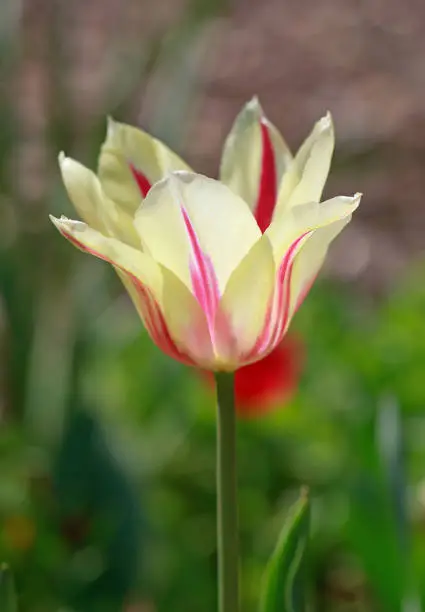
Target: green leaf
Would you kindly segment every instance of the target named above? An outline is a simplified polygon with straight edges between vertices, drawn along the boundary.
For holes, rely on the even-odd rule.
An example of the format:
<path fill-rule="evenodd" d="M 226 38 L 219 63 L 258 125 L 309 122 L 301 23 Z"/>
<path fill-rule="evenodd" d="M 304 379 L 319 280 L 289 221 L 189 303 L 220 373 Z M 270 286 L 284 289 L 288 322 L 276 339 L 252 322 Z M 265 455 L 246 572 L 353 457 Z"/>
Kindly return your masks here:
<path fill-rule="evenodd" d="M 17 612 L 18 608 L 13 577 L 11 572 L 9 568 L 5 563 L 0 566 L 0 608 L 1 612 Z"/>
<path fill-rule="evenodd" d="M 307 491 L 303 490 L 299 499 L 292 507 L 281 533 L 275 550 L 268 563 L 263 580 L 263 586 L 260 607 L 260 612 L 306 612 L 307 591 L 304 578 L 304 563 L 309 534 L 310 518 L 310 505 Z"/>
<path fill-rule="evenodd" d="M 352 447 L 357 452 L 352 454 L 353 467 L 348 470 L 348 477 L 344 480 L 348 485 L 349 516 L 345 527 L 347 540 L 353 552 L 358 556 L 373 594 L 381 603 L 383 608 L 389 612 L 402 612 L 404 597 L 409 590 L 410 554 L 411 546 L 406 507 L 405 478 L 403 460 L 403 435 L 398 406 L 394 398 L 382 397 L 376 413 L 371 415 L 356 427 L 351 426 Z"/>

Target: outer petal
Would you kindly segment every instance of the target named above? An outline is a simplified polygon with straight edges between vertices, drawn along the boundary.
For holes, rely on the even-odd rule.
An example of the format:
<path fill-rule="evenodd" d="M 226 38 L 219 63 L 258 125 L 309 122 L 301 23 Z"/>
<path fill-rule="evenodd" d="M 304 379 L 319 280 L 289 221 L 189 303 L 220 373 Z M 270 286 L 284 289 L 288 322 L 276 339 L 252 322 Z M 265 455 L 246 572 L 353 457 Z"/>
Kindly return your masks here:
<path fill-rule="evenodd" d="M 208 270 L 214 273 L 219 293 L 222 293 L 231 274 L 256 241 L 260 238 L 261 233 L 245 203 L 222 183 L 196 174 L 180 172 L 172 175 L 154 186 L 137 212 L 135 219 L 135 224 L 141 238 L 144 249 L 157 261 L 172 271 L 195 293 L 194 274 L 199 267 L 199 259 L 204 258 L 208 264 Z"/>
<path fill-rule="evenodd" d="M 78 248 L 108 262 L 122 271 L 136 278 L 153 293 L 159 299 L 162 291 L 162 277 L 158 265 L 147 255 L 114 238 L 105 236 L 99 232 L 91 228 L 85 223 L 68 219 L 65 217 L 57 218 L 50 216 L 51 220 L 62 235 Z"/>
<path fill-rule="evenodd" d="M 213 356 L 209 332 L 205 316 L 194 298 L 186 288 L 171 272 L 160 268 L 149 256 L 126 245 L 113 238 L 106 237 L 81 222 L 64 218 L 58 219 L 51 217 L 52 221 L 63 236 L 80 249 L 108 262 L 114 266 L 128 291 L 150 335 L 159 348 L 171 357 L 190 365 L 196 363 L 202 367 L 213 367 Z"/>
<path fill-rule="evenodd" d="M 109 119 L 106 139 L 102 147 L 99 162 L 98 174 L 105 192 L 112 200 L 132 214 L 134 214 L 151 185 L 161 179 L 168 173 L 175 170 L 189 170 L 188 165 L 165 145 L 141 130 Z"/>
<path fill-rule="evenodd" d="M 351 219 L 351 214 L 345 218 L 313 232 L 307 239 L 295 259 L 293 269 L 291 280 L 291 293 L 290 316 L 292 316 L 305 298 L 323 264 L 331 243 L 348 223 Z"/>
<path fill-rule="evenodd" d="M 269 346 L 275 346 L 281 341 L 289 326 L 292 317 L 306 295 L 318 273 L 326 255 L 330 243 L 348 222 L 351 218 L 351 213 L 326 225 L 321 225 L 315 229 L 310 227 L 308 231 L 301 233 L 286 252 L 282 260 L 277 277 L 277 291 L 274 297 L 271 319 L 273 332 L 269 337 Z M 351 199 L 351 212 L 357 207 L 360 200 L 360 194 Z M 267 334 L 263 335 L 267 339 Z"/>
<path fill-rule="evenodd" d="M 257 361 L 271 352 L 281 340 L 288 324 L 290 312 L 290 295 L 291 279 L 294 259 L 301 248 L 303 243 L 308 238 L 308 233 L 299 236 L 294 240 L 276 266 L 276 272 L 274 280 L 274 290 L 268 302 L 267 314 L 264 320 L 264 324 L 255 344 L 247 356 L 247 363 Z"/>
<path fill-rule="evenodd" d="M 274 290 L 275 268 L 272 248 L 267 236 L 263 235 L 261 239 L 253 246 L 232 274 L 227 284 L 217 312 L 214 333 L 214 343 L 218 361 L 222 363 L 223 367 L 246 363 L 246 357 L 252 349 L 263 328 L 266 318 L 269 304 Z"/>
<path fill-rule="evenodd" d="M 360 203 L 361 194 L 357 194 L 352 197 L 341 196 L 333 198 L 321 203 L 313 202 L 306 204 L 299 205 L 287 211 L 279 211 L 266 233 L 272 243 L 275 256 L 275 260 L 278 265 L 289 247 L 297 238 L 312 231 L 326 226 L 351 216 Z"/>
<path fill-rule="evenodd" d="M 68 194 L 78 213 L 90 227 L 104 234 L 116 237 L 127 244 L 139 248 L 140 240 L 134 227 L 132 218 L 127 211 L 118 208 L 115 203 L 106 197 L 98 178 L 93 172 L 78 162 L 62 154 L 58 157 L 62 175 Z"/>
<path fill-rule="evenodd" d="M 311 133 L 300 148 L 292 164 L 284 176 L 279 190 L 277 206 L 278 210 L 288 209 L 297 205 L 309 202 L 319 202 L 328 175 L 334 147 L 334 130 L 331 116 L 329 113 L 316 123 Z"/>
<path fill-rule="evenodd" d="M 66 157 L 64 153 L 60 153 L 59 158 L 59 163 L 62 176 L 67 192 L 78 213 L 82 219 L 94 229 L 102 232 L 106 232 L 102 210 L 104 203 L 104 196 L 99 182 L 95 174 L 87 168 L 78 162 L 70 158 Z"/>
<path fill-rule="evenodd" d="M 292 156 L 286 144 L 278 131 L 265 117 L 257 98 L 253 98 L 242 110 L 237 117 L 224 145 L 220 171 L 220 179 L 246 201 L 257 218 L 267 216 L 267 220 L 263 222 L 266 227 L 270 221 L 274 207 L 279 183 L 283 174 L 291 162 Z M 267 214 L 257 209 L 267 208 Z"/>

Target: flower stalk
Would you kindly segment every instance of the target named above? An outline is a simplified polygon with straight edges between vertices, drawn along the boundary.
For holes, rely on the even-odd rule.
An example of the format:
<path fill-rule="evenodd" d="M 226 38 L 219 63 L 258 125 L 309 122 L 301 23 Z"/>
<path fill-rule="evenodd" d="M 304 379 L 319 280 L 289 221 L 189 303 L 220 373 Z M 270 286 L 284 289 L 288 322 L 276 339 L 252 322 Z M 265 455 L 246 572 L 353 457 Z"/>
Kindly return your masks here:
<path fill-rule="evenodd" d="M 237 488 L 236 453 L 236 420 L 234 386 L 234 374 L 219 372 L 215 374 L 217 395 L 217 522 L 218 566 L 219 612 L 237 612 L 239 608 L 239 570 Z"/>

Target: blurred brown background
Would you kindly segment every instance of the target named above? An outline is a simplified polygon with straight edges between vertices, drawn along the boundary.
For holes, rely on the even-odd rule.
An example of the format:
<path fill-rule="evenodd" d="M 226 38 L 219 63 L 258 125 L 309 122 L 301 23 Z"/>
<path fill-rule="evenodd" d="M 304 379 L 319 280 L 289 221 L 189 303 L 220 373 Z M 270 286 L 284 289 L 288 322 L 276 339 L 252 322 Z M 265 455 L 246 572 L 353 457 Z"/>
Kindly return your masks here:
<path fill-rule="evenodd" d="M 187 2 L 176 0 L 102 0 L 59 2 L 52 0 L 23 0 L 21 8 L 18 1 L 2 0 L 15 9 L 9 12 L 17 30 L 16 56 L 10 92 L 20 110 L 20 128 L 27 142 L 19 154 L 19 187 L 36 200 L 43 199 L 46 173 L 55 171 L 43 148 L 47 118 L 52 111 L 59 117 L 67 113 L 70 125 L 60 128 L 73 136 L 68 139 L 72 155 L 87 141 L 87 132 L 109 112 L 152 130 L 182 151 L 198 171 L 216 175 L 222 143 L 238 110 L 254 94 L 258 94 L 268 116 L 278 125 L 293 150 L 298 146 L 316 119 L 330 109 L 335 119 L 337 134 L 337 148 L 327 194 L 361 192 L 365 193 L 360 213 L 335 250 L 328 269 L 337 276 L 357 278 L 368 291 L 381 291 L 402 271 L 407 261 L 422 254 L 425 234 L 424 178 L 425 144 L 425 4 L 419 0 L 405 1 L 313 0 L 256 0 Z"/>

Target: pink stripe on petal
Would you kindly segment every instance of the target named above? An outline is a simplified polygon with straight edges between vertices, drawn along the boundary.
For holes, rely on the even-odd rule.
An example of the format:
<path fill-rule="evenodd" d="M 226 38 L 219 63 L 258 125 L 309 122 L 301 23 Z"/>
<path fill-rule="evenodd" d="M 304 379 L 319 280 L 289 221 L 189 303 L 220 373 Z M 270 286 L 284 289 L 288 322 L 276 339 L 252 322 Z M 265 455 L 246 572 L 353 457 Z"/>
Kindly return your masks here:
<path fill-rule="evenodd" d="M 187 365 L 194 365 L 193 360 L 179 349 L 171 337 L 165 319 L 159 306 L 149 290 L 141 284 L 139 280 L 131 274 L 127 273 L 138 293 L 145 307 L 146 313 L 146 326 L 148 331 L 156 345 L 165 353 L 171 357 Z"/>
<path fill-rule="evenodd" d="M 248 361 L 269 352 L 278 344 L 285 330 L 289 317 L 290 295 L 291 278 L 294 258 L 300 245 L 309 233 L 306 233 L 293 242 L 284 257 L 277 273 L 275 290 L 270 303 L 263 328 L 250 352 L 245 357 Z"/>
<path fill-rule="evenodd" d="M 267 348 L 272 331 L 273 314 L 273 299 L 272 299 L 267 311 L 264 326 L 255 343 L 251 350 L 244 356 L 244 361 L 246 360 L 248 362 L 253 359 L 262 354 Z"/>
<path fill-rule="evenodd" d="M 192 257 L 190 263 L 190 269 L 192 285 L 194 294 L 198 302 L 206 315 L 208 324 L 211 332 L 214 325 L 214 320 L 220 298 L 218 282 L 211 259 L 202 250 L 197 236 L 186 210 L 182 206 L 181 208 L 184 221 L 187 230 L 192 253 Z"/>
<path fill-rule="evenodd" d="M 276 202 L 277 194 L 277 178 L 275 154 L 266 120 L 262 119 L 260 123 L 262 146 L 262 154 L 260 180 L 258 197 L 254 211 L 254 215 L 260 230 L 264 233 L 271 222 Z"/>
<path fill-rule="evenodd" d="M 279 343 L 285 332 L 289 317 L 290 295 L 291 280 L 293 268 L 293 261 L 289 265 L 282 281 L 280 295 L 281 299 L 277 311 L 278 318 L 276 324 L 273 335 L 270 341 L 270 346 L 274 348 Z"/>
<path fill-rule="evenodd" d="M 275 333 L 271 341 L 271 345 L 274 347 L 280 343 L 288 327 L 290 321 L 291 285 L 294 261 L 296 255 L 299 247 L 312 232 L 307 232 L 298 239 L 290 248 L 290 260 L 289 265 L 286 265 L 286 270 L 283 270 L 284 265 L 282 264 L 281 284 L 283 297 L 282 304 L 278 311 L 278 321 L 276 326 Z"/>
<path fill-rule="evenodd" d="M 216 313 L 213 330 L 214 336 L 214 344 L 217 351 L 224 361 L 231 361 L 237 359 L 238 352 L 238 340 L 235 336 L 233 328 L 230 319 L 229 314 L 219 307 Z"/>
<path fill-rule="evenodd" d="M 129 167 L 143 197 L 145 198 L 151 187 L 151 184 L 144 174 L 137 170 L 133 164 L 129 163 Z"/>

